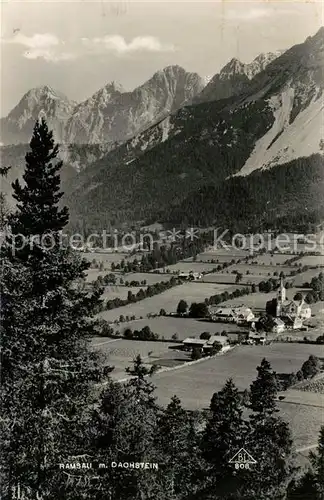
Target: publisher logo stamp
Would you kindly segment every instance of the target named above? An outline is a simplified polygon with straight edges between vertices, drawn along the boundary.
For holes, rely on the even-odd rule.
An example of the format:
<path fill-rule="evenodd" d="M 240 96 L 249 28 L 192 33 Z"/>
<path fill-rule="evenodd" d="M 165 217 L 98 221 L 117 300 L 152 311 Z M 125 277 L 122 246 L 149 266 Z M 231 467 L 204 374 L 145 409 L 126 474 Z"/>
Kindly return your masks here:
<path fill-rule="evenodd" d="M 251 464 L 252 466 L 258 462 L 243 448 L 241 448 L 229 461 L 229 463 L 234 465 L 236 470 L 237 469 L 249 469 Z"/>

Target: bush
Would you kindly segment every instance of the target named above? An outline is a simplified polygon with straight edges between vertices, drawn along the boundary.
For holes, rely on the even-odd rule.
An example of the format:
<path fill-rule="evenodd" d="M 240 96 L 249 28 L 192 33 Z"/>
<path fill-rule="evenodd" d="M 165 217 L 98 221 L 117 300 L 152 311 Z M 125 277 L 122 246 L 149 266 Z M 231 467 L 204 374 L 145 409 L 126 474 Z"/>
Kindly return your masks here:
<path fill-rule="evenodd" d="M 208 332 L 203 332 L 202 334 L 201 332 L 200 339 L 206 340 L 209 340 L 211 336 L 212 335 Z"/>
<path fill-rule="evenodd" d="M 197 347 L 194 347 L 191 353 L 191 359 L 193 360 L 197 360 L 202 358 L 202 352 L 201 348 Z"/>
<path fill-rule="evenodd" d="M 317 357 L 316 357 L 312 355 L 307 359 L 302 366 L 301 370 L 303 374 L 304 378 L 311 378 L 315 376 L 320 370 L 320 363 Z"/>

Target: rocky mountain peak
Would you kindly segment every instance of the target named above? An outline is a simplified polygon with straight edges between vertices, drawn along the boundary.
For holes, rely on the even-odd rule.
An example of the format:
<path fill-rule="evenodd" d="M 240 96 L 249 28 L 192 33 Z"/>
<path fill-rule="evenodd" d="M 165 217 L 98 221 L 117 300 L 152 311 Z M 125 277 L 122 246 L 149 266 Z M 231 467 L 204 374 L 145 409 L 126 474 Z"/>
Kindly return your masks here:
<path fill-rule="evenodd" d="M 222 79 L 226 79 L 230 77 L 231 76 L 238 74 L 244 74 L 245 72 L 245 67 L 244 63 L 243 63 L 236 58 L 232 58 L 221 70 L 219 74 L 220 78 Z"/>
<path fill-rule="evenodd" d="M 54 136 L 57 141 L 62 142 L 65 124 L 76 104 L 75 102 L 70 100 L 63 94 L 57 91 L 48 85 L 44 85 L 32 89 L 25 93 L 17 105 L 6 117 L 1 119 L 1 136 L 0 141 L 5 144 L 28 143 L 30 140 L 33 128 L 36 120 L 42 117 L 46 118 L 50 129 L 54 130 Z"/>
<path fill-rule="evenodd" d="M 197 73 L 190 73 L 178 65 L 170 65 L 158 71 L 147 81 L 130 92 L 124 92 L 121 86 L 115 82 L 111 82 L 97 92 L 89 99 L 77 106 L 67 125 L 66 132 L 66 142 L 89 142 L 93 143 L 110 142 L 121 142 L 133 136 L 152 125 L 180 107 L 186 101 L 199 93 L 204 86 L 203 81 Z"/>

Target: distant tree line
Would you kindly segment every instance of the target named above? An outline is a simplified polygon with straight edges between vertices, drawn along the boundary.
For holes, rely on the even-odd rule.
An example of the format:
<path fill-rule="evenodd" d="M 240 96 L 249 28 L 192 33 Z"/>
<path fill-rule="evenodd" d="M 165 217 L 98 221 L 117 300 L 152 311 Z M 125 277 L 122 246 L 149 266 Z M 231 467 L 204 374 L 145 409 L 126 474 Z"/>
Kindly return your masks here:
<path fill-rule="evenodd" d="M 167 245 L 163 245 L 155 242 L 152 251 L 143 254 L 139 260 L 135 258 L 133 261 L 126 261 L 123 258 L 120 263 L 111 263 L 111 271 L 119 270 L 126 273 L 137 272 L 148 272 L 160 268 L 175 264 L 181 260 L 196 256 L 204 251 L 207 245 L 212 244 L 212 235 L 208 233 L 197 235 L 193 241 L 186 237 L 186 232 L 180 232 L 177 236 L 177 241 L 171 242 Z"/>

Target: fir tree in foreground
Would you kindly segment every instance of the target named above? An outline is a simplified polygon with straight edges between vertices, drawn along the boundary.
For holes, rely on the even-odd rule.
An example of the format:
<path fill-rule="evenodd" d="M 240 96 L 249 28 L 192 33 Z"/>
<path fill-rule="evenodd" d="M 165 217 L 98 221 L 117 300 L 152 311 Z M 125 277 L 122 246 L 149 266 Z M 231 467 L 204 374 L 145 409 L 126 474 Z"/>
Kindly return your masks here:
<path fill-rule="evenodd" d="M 257 460 L 257 464 L 252 469 L 245 487 L 247 498 L 251 495 L 260 500 L 283 499 L 286 493 L 287 485 L 293 471 L 292 442 L 291 433 L 288 425 L 278 414 L 276 399 L 277 393 L 277 378 L 268 361 L 264 358 L 257 368 L 258 375 L 256 379 L 250 386 L 250 408 L 253 412 L 250 416 L 250 427 L 251 431 L 246 446 L 253 457 Z"/>
<path fill-rule="evenodd" d="M 159 463 L 160 459 L 155 443 L 158 426 L 158 416 L 161 411 L 156 404 L 154 394 L 154 385 L 145 377 L 151 373 L 143 364 L 139 356 L 134 361 L 134 366 L 128 370 L 133 377 L 124 384 L 118 383 L 110 383 L 101 394 L 98 410 L 94 410 L 91 426 L 93 448 L 92 452 L 101 462 L 111 464 L 111 463 L 152 464 Z M 88 497 L 97 500 L 104 498 L 115 500 L 166 500 L 168 496 L 163 488 L 163 483 L 158 480 L 158 471 L 140 467 L 121 468 L 117 466 L 112 468 L 109 467 L 103 471 L 96 486 L 89 492 Z"/>
<path fill-rule="evenodd" d="M 2 499 L 11 499 L 17 484 L 27 497 L 46 499 L 69 498 L 64 477 L 58 467 L 58 463 L 66 463 L 72 456 L 85 452 L 84 431 L 88 418 L 89 406 L 92 400 L 93 384 L 100 381 L 103 375 L 103 370 L 97 354 L 89 350 L 89 340 L 94 331 L 94 322 L 91 318 L 100 301 L 100 290 L 91 295 L 76 285 L 90 265 L 68 247 L 64 248 L 60 243 L 60 232 L 68 223 L 68 211 L 66 207 L 58 208 L 62 195 L 60 191 L 60 171 L 63 163 L 57 161 L 58 149 L 44 120 L 36 123 L 30 145 L 31 151 L 27 153 L 23 188 L 18 180 L 12 185 L 18 209 L 9 219 L 11 233 L 1 247 L 1 301 L 2 305 L 1 326 L 2 333 L 1 340 L 2 361 L 1 370 L 1 430 L 4 437 L 1 456 Z M 71 498 L 76 498 L 75 487 Z"/>
<path fill-rule="evenodd" d="M 309 453 L 310 462 L 310 468 L 300 477 L 298 481 L 292 481 L 288 489 L 287 500 L 306 500 L 310 499 L 315 500 L 324 500 L 324 426 L 322 426 L 319 435 L 317 450 Z"/>
<path fill-rule="evenodd" d="M 239 491 L 240 485 L 244 471 L 237 475 L 233 469 L 233 465 L 229 463 L 230 460 L 240 448 L 244 446 L 247 432 L 247 425 L 243 418 L 243 414 L 240 395 L 233 381 L 229 379 L 222 390 L 213 395 L 210 406 L 210 415 L 205 429 L 203 434 L 202 445 L 203 456 L 207 465 L 204 486 L 207 492 L 211 492 L 218 495 L 216 498 L 230 498 Z M 211 498 L 208 493 L 206 498 Z"/>

